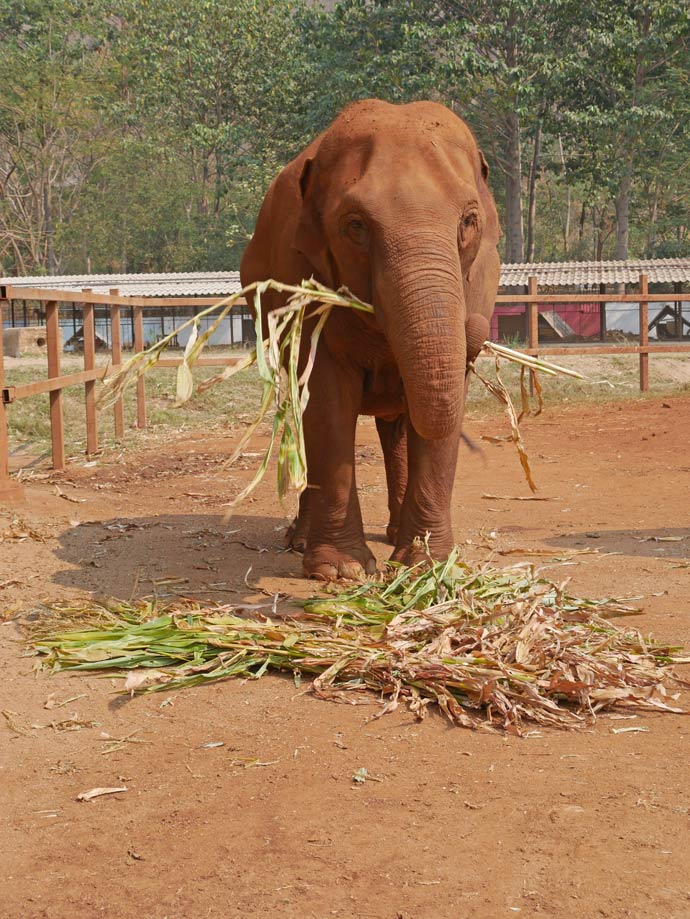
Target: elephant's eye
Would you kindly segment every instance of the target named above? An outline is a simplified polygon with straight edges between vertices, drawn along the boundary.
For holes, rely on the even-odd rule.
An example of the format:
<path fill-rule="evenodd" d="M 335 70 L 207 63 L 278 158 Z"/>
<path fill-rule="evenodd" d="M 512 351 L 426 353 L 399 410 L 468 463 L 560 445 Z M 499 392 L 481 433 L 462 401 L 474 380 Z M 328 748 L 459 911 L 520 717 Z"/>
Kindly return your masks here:
<path fill-rule="evenodd" d="M 369 236 L 367 227 L 363 220 L 357 216 L 352 215 L 344 218 L 342 226 L 343 232 L 356 244 L 363 247 L 367 244 Z"/>
<path fill-rule="evenodd" d="M 475 225 L 477 221 L 477 212 L 473 210 L 465 214 L 462 221 L 463 228 L 468 229 Z"/>
<path fill-rule="evenodd" d="M 473 208 L 465 212 L 460 222 L 459 232 L 460 242 L 464 243 L 468 242 L 471 236 L 472 232 L 478 228 L 479 218 L 479 214 L 477 209 Z"/>

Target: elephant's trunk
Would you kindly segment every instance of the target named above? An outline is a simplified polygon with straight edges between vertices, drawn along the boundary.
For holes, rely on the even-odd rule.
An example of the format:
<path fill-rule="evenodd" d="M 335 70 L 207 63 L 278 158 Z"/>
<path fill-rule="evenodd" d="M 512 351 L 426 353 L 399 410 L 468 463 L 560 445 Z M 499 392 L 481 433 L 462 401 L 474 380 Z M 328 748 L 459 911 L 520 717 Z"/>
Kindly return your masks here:
<path fill-rule="evenodd" d="M 449 242 L 445 251 L 439 252 L 439 229 L 434 232 L 415 237 L 407 247 L 397 242 L 392 248 L 394 256 L 375 279 L 377 309 L 402 376 L 411 423 L 419 435 L 427 439 L 440 439 L 452 433 L 461 423 L 464 407 L 464 385 L 466 361 L 465 308 L 461 270 L 456 240 Z"/>

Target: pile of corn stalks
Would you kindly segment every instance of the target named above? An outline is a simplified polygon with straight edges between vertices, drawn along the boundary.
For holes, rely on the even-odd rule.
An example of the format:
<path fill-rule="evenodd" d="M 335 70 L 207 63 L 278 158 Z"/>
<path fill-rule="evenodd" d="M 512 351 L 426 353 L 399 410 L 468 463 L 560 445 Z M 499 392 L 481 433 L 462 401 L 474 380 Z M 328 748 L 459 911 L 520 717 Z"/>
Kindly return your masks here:
<path fill-rule="evenodd" d="M 298 286 L 283 284 L 270 279 L 252 284 L 204 310 L 147 349 L 135 355 L 107 380 L 99 396 L 99 404 L 111 404 L 138 377 L 154 367 L 164 352 L 184 329 L 192 329 L 177 376 L 177 406 L 192 398 L 194 390 L 193 368 L 211 337 L 236 304 L 250 295 L 254 296 L 256 340 L 262 344 L 237 363 L 196 387 L 199 393 L 256 364 L 263 388 L 260 407 L 254 420 L 244 433 L 228 463 L 232 463 L 243 451 L 260 423 L 273 411 L 269 444 L 253 479 L 231 503 L 236 507 L 263 478 L 277 444 L 278 495 L 282 499 L 292 487 L 298 494 L 307 486 L 307 471 L 302 419 L 309 396 L 308 384 L 321 331 L 332 309 L 337 306 L 373 314 L 373 307 L 359 300 L 344 288 L 336 292 L 311 279 Z M 579 373 L 494 343 L 485 342 L 483 350 L 494 355 L 496 362 L 496 381 L 491 381 L 474 371 L 494 397 L 505 407 L 511 426 L 510 440 L 515 444 L 530 488 L 536 490 L 519 429 L 519 420 L 530 411 L 525 378 L 526 369 L 533 371 L 541 411 L 541 389 L 536 373 L 561 374 L 583 379 Z M 522 410 L 519 417 L 499 373 L 499 359 L 511 360 L 521 366 Z M 261 298 L 269 289 L 290 295 L 286 305 L 268 314 L 267 328 L 262 327 Z M 306 311 L 317 321 L 311 333 L 308 358 L 302 371 L 298 373 L 298 361 Z M 198 334 L 201 320 L 217 312 L 216 319 L 202 335 Z"/>
<path fill-rule="evenodd" d="M 528 565 L 499 569 L 461 564 L 457 548 L 446 561 L 407 568 L 392 565 L 383 581 L 373 581 L 338 595 L 307 601 L 299 611 L 279 612 L 276 600 L 261 607 L 202 606 L 191 602 L 167 606 L 149 602 L 75 605 L 44 609 L 31 627 L 30 643 L 54 670 L 129 671 L 122 691 L 137 692 L 184 687 L 230 677 L 260 677 L 268 670 L 291 672 L 299 686 L 302 674 L 314 676 L 311 689 L 318 697 L 353 703 L 374 701 L 371 694 L 378 694 L 383 715 L 404 701 L 420 719 L 434 702 L 452 723 L 466 727 L 503 730 L 522 735 L 528 723 L 569 728 L 591 723 L 599 710 L 621 708 L 679 712 L 669 688 L 682 682 L 668 666 L 689 661 L 676 657 L 677 649 L 646 640 L 638 631 L 618 629 L 608 619 L 637 611 L 619 600 L 587 600 L 573 597 Z"/>

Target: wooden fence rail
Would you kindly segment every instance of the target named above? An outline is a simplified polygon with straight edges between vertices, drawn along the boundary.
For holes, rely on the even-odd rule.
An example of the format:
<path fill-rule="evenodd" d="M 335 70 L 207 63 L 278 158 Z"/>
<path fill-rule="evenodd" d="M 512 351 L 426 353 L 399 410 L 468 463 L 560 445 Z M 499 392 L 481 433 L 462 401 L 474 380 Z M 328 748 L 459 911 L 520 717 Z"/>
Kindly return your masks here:
<path fill-rule="evenodd" d="M 45 304 L 48 369 L 47 378 L 18 385 L 6 385 L 4 375 L 3 341 L 0 334 L 0 502 L 22 497 L 22 486 L 9 476 L 8 406 L 20 399 L 42 393 L 49 393 L 53 469 L 62 469 L 65 465 L 65 453 L 62 390 L 72 386 L 84 386 L 87 455 L 98 451 L 98 420 L 96 410 L 96 383 L 114 372 L 122 362 L 121 307 L 129 307 L 133 310 L 134 352 L 144 349 L 143 317 L 145 308 L 178 307 L 204 307 L 217 303 L 219 298 L 200 297 L 180 298 L 124 297 L 115 288 L 107 294 L 98 294 L 86 290 L 77 295 L 69 291 L 0 286 L 0 308 L 5 300 L 35 300 Z M 646 275 L 640 275 L 640 292 L 624 294 L 539 294 L 536 277 L 530 277 L 527 294 L 502 294 L 497 297 L 497 304 L 516 304 L 525 306 L 527 353 L 539 355 L 539 304 L 610 303 L 639 303 L 640 334 L 638 345 L 578 345 L 541 347 L 550 355 L 591 355 L 638 354 L 640 362 L 640 390 L 647 391 L 649 387 L 649 355 L 666 353 L 690 353 L 690 341 L 649 345 L 648 328 L 649 303 L 673 301 L 677 303 L 690 302 L 690 294 L 649 294 Z M 84 371 L 61 375 L 62 342 L 59 321 L 59 303 L 72 303 L 81 301 L 82 309 Z M 106 366 L 96 367 L 95 309 L 96 305 L 107 305 L 109 309 L 110 343 L 110 361 Z M 145 378 L 139 377 L 136 387 L 136 426 L 143 429 L 147 423 Z M 124 437 L 124 406 L 121 397 L 113 404 L 114 432 L 117 439 Z M 198 361 L 199 366 L 228 366 L 236 363 L 238 358 L 209 356 Z M 182 363 L 182 358 L 161 358 L 156 366 L 175 367 Z"/>

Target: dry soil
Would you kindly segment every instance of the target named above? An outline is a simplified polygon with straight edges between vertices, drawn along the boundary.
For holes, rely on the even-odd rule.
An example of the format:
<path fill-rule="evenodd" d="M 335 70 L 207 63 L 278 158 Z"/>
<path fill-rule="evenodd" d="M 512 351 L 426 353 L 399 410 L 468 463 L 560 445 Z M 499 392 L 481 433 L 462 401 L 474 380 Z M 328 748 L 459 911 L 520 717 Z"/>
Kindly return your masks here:
<path fill-rule="evenodd" d="M 566 919 L 690 917 L 690 723 L 685 715 L 642 715 L 623 722 L 605 716 L 582 732 L 538 731 L 524 739 L 453 728 L 437 713 L 420 723 L 402 709 L 372 722 L 376 708 L 320 702 L 289 679 L 273 676 L 128 699 L 117 694 L 118 679 L 37 673 L 13 613 L 45 602 L 86 595 L 128 597 L 167 592 L 227 602 L 263 591 L 307 595 L 319 587 L 299 578 L 300 558 L 280 549 L 286 518 L 269 483 L 227 524 L 223 506 L 250 474 L 253 457 L 227 473 L 218 467 L 236 435 L 223 438 L 197 436 L 138 454 L 103 456 L 95 467 L 74 462 L 63 475 L 28 480 L 25 504 L 0 508 L 0 599 L 6 622 L 0 626 L 0 711 L 0 847 L 3 877 L 0 912 L 4 919 L 299 917 L 303 919 L 491 919 L 516 915 Z M 466 429 L 482 451 L 462 453 L 454 504 L 458 539 L 472 560 L 525 561 L 524 551 L 599 550 L 547 570 L 585 596 L 640 596 L 645 615 L 634 623 L 666 640 L 690 646 L 690 398 L 678 396 L 626 404 L 564 407 L 527 422 L 524 431 L 544 503 L 483 498 L 527 495 L 513 449 L 480 440 L 497 432 L 497 418 L 471 417 Z M 385 558 L 385 480 L 373 426 L 365 420 L 358 431 L 359 479 L 366 527 L 378 558 Z M 83 804 L 76 795 L 97 786 L 125 786 L 127 791 Z M 361 766 L 374 778 L 361 785 L 351 779 Z M 644 728 L 641 732 L 612 733 L 620 725 Z M 109 738 L 130 738 L 113 753 Z"/>

